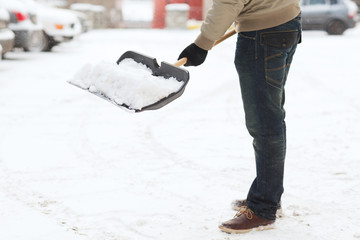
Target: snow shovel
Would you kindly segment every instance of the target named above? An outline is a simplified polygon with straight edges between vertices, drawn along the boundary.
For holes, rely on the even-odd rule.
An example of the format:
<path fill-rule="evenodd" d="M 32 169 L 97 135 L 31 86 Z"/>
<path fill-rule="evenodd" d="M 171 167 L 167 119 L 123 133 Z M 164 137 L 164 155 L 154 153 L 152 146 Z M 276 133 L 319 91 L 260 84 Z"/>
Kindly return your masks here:
<path fill-rule="evenodd" d="M 130 107 L 131 103 L 121 103 L 100 92 L 91 90 L 91 89 L 86 87 L 84 88 L 78 85 L 71 81 L 69 83 L 84 89 L 95 95 L 100 97 L 116 105 L 116 106 L 124 108 L 133 112 L 141 112 L 147 110 L 155 110 L 160 108 L 166 105 L 174 100 L 178 98 L 182 95 L 189 80 L 189 72 L 186 70 L 180 67 L 187 63 L 187 58 L 183 58 L 174 63 L 175 64 L 170 64 L 166 62 L 161 62 L 161 65 L 158 64 L 155 58 L 150 57 L 133 51 L 128 51 L 121 55 L 121 56 L 116 63 L 119 65 L 124 59 L 128 59 L 144 65 L 152 71 L 152 75 L 156 77 L 162 77 L 168 83 L 173 83 L 167 80 L 171 78 L 173 82 L 174 78 L 181 84 L 178 90 L 170 90 L 170 94 L 158 100 L 152 100 L 156 102 L 150 101 L 150 104 L 146 103 L 146 106 L 136 107 Z M 231 36 L 235 34 L 235 29 L 225 34 L 222 38 L 215 42 L 214 46 L 218 44 Z M 136 99 L 135 94 L 132 98 Z M 134 93 L 128 92 L 130 95 Z M 154 89 L 155 92 L 159 89 Z"/>
<path fill-rule="evenodd" d="M 129 58 L 133 59 L 135 62 L 144 64 L 153 71 L 153 75 L 163 77 L 167 79 L 174 76 L 178 81 L 183 83 L 181 87 L 178 91 L 172 93 L 166 97 L 161 99 L 155 103 L 145 106 L 140 109 L 130 109 L 127 105 L 123 104 L 122 106 L 130 110 L 134 110 L 136 112 L 140 112 L 146 110 L 155 110 L 160 108 L 166 105 L 174 100 L 178 98 L 182 95 L 189 80 L 189 72 L 186 70 L 180 67 L 187 63 L 187 58 L 183 58 L 172 64 L 165 62 L 161 62 L 160 67 L 156 60 L 157 59 L 135 52 L 131 51 L 127 51 L 121 56 L 117 62 L 118 65 L 122 60 Z M 237 32 L 234 30 L 230 30 L 232 31 L 227 32 L 224 36 L 214 43 L 214 47 L 215 46 L 233 35 Z"/>

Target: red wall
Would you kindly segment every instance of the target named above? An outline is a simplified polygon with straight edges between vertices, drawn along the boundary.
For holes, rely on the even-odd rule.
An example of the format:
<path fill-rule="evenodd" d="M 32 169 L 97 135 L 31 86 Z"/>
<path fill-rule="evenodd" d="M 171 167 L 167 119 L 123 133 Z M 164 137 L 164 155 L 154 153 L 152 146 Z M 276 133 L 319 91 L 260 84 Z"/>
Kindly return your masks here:
<path fill-rule="evenodd" d="M 188 4 L 190 5 L 189 19 L 202 20 L 203 18 L 203 0 L 188 0 Z"/>
<path fill-rule="evenodd" d="M 189 4 L 190 8 L 189 13 L 189 19 L 202 20 L 202 1 L 204 0 L 154 0 L 154 10 L 153 25 L 152 23 L 153 28 L 164 28 L 165 26 L 165 16 L 166 12 L 165 11 L 165 7 L 167 4 L 180 3 L 185 3 Z"/>

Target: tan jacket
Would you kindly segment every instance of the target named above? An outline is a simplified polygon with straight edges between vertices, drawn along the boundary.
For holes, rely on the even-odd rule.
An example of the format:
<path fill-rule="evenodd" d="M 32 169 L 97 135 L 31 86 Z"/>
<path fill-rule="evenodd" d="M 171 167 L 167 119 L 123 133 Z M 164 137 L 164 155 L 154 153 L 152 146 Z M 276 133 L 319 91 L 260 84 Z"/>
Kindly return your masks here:
<path fill-rule="evenodd" d="M 252 31 L 264 29 L 277 26 L 293 19 L 300 13 L 300 6 L 299 4 L 300 0 L 213 0 L 213 4 L 208 13 L 202 25 L 200 34 L 195 41 L 196 45 L 206 50 L 210 50 L 212 47 L 215 41 L 219 39 L 235 21 L 235 28 L 237 32 L 246 31 Z"/>

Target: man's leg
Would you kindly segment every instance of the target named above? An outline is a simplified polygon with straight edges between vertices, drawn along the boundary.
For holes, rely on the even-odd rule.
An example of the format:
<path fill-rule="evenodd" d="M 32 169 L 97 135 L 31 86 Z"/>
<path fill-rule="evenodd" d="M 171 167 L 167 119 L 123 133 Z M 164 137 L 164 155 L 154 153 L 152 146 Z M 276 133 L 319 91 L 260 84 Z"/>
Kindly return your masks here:
<path fill-rule="evenodd" d="M 286 150 L 286 138 L 285 113 L 284 106 L 285 96 L 284 87 L 292 58 L 296 48 L 301 32 L 300 17 L 274 28 L 258 31 L 239 33 L 238 38 L 235 60 L 235 64 L 239 75 L 246 120 L 246 125 L 249 132 L 253 139 L 253 145 L 255 153 L 256 167 L 256 177 L 252 184 L 247 197 L 247 207 L 246 213 L 250 210 L 252 214 L 259 218 L 259 225 L 265 225 L 274 221 L 276 217 L 276 212 L 283 190 L 284 163 Z M 232 224 L 237 228 L 241 228 L 239 221 L 247 221 L 255 218 L 249 219 L 250 214 L 242 214 L 238 221 L 231 220 L 231 223 L 224 223 L 227 227 L 231 228 Z M 247 222 L 247 228 L 253 226 Z M 254 222 L 254 227 L 258 224 Z"/>

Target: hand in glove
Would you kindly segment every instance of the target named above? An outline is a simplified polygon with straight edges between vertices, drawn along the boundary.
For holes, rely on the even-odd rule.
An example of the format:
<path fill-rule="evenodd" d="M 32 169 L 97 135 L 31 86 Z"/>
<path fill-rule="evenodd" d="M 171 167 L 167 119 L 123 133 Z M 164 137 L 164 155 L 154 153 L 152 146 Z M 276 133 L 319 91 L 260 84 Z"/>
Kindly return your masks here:
<path fill-rule="evenodd" d="M 192 43 L 182 51 L 182 52 L 179 56 L 178 60 L 185 57 L 187 58 L 187 60 L 186 64 L 183 65 L 185 66 L 197 66 L 201 64 L 205 61 L 208 51 L 203 49 L 199 47 L 194 43 Z"/>

